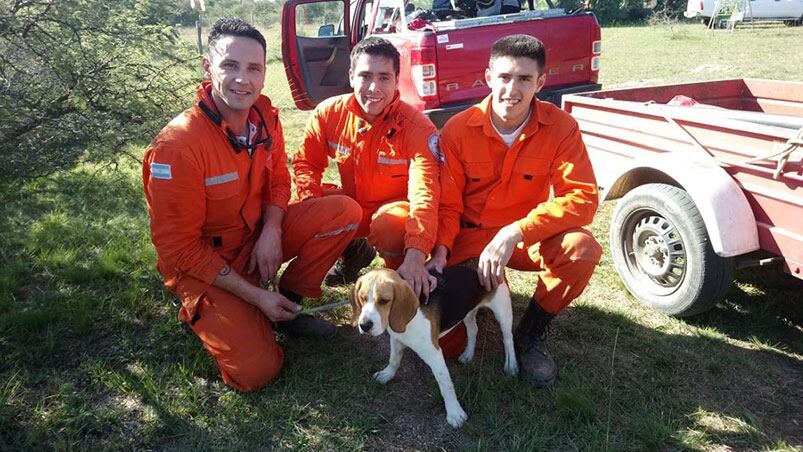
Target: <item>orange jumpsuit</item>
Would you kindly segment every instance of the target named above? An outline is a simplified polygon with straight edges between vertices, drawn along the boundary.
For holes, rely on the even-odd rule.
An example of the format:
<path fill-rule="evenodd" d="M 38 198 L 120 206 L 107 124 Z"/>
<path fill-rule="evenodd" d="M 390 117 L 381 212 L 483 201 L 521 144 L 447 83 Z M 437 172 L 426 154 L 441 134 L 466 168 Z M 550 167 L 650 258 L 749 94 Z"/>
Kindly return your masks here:
<path fill-rule="evenodd" d="M 478 256 L 502 227 L 515 223 L 521 231 L 524 240 L 514 251 L 508 267 L 537 273 L 538 279 L 533 297 L 546 312 L 556 314 L 583 292 L 601 255 L 601 248 L 589 231 L 581 228 L 591 222 L 598 206 L 598 196 L 595 177 L 577 125 L 573 118 L 553 105 L 533 99 L 530 119 L 509 149 L 491 124 L 491 95 L 481 102 L 449 120 L 442 130 L 440 146 L 446 160 L 440 182 L 442 186 L 437 243 L 449 248 L 449 266 Z"/>
<path fill-rule="evenodd" d="M 437 225 L 437 207 L 440 188 L 438 182 L 440 153 L 436 128 L 421 112 L 401 101 L 397 92 L 394 99 L 373 124 L 365 120 L 360 106 L 353 94 L 333 97 L 321 103 L 307 123 L 304 141 L 292 160 L 298 199 L 306 199 L 336 193 L 342 193 L 356 200 L 362 208 L 363 216 L 356 237 L 367 237 L 390 268 L 396 268 L 403 260 L 404 250 L 414 247 L 428 255 L 434 244 Z M 322 184 L 322 177 L 331 158 L 338 164 L 342 189 L 328 189 L 326 184 Z"/>
<path fill-rule="evenodd" d="M 259 284 L 258 271 L 246 275 L 246 267 L 262 226 L 263 205 L 277 206 L 285 211 L 281 248 L 285 260 L 297 257 L 283 274 L 280 286 L 305 296 L 320 297 L 320 284 L 328 270 L 352 238 L 360 219 L 361 209 L 352 199 L 340 196 L 289 205 L 290 179 L 278 111 L 264 95 L 258 98 L 249 118 L 254 130 L 252 142 L 266 141 L 249 155 L 247 150 L 236 150 L 227 137 L 227 124 L 218 115 L 210 95 L 210 85 L 206 81 L 198 88 L 198 103 L 175 118 L 156 137 L 146 151 L 143 166 L 143 182 L 151 223 L 152 240 L 157 252 L 157 268 L 164 278 L 165 284 L 181 301 L 179 318 L 189 324 L 217 363 L 225 383 L 243 391 L 255 390 L 271 381 L 283 366 L 283 353 L 275 340 L 270 323 L 258 308 L 212 285 L 226 262 L 250 283 Z M 201 109 L 202 104 L 210 109 L 212 116 Z"/>

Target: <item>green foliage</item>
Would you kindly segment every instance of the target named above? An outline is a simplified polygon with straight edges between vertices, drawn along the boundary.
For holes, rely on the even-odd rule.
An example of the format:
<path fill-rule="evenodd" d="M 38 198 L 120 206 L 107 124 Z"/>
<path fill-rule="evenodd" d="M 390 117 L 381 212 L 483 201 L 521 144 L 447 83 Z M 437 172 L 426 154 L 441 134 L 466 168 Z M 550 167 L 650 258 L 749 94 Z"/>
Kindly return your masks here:
<path fill-rule="evenodd" d="M 0 141 L 4 150 L 0 155 L 0 182 L 43 175 L 72 166 L 83 157 L 93 161 L 109 161 L 115 157 L 126 142 L 149 140 L 176 113 L 187 105 L 197 73 L 192 70 L 197 61 L 190 48 L 176 37 L 175 30 L 166 24 L 161 14 L 171 3 L 166 0 L 123 0 L 112 2 L 97 0 L 15 0 L 1 0 L 0 5 Z"/>
<path fill-rule="evenodd" d="M 261 0 L 206 0 L 206 11 L 201 14 L 201 19 L 205 26 L 209 26 L 221 17 L 238 17 L 243 19 L 256 26 L 265 27 L 279 23 L 280 19 L 283 2 Z"/>
<path fill-rule="evenodd" d="M 635 23 L 643 21 L 657 15 L 660 20 L 664 21 L 668 19 L 678 19 L 686 8 L 686 0 L 586 0 L 589 9 L 593 11 L 602 25 L 610 25 L 623 22 Z M 566 9 L 570 9 L 567 5 L 579 4 L 581 0 L 562 0 L 559 4 Z"/>

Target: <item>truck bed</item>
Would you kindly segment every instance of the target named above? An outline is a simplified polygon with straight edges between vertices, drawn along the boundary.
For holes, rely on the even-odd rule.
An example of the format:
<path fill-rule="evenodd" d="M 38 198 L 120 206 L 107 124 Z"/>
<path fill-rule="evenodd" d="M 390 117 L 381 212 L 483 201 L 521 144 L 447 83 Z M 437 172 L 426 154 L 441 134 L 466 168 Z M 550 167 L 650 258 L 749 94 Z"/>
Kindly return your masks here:
<path fill-rule="evenodd" d="M 698 157 L 713 158 L 739 185 L 745 194 L 757 220 L 760 245 L 762 249 L 784 257 L 787 271 L 803 279 L 803 83 L 747 79 L 733 79 L 704 82 L 601 91 L 579 95 L 563 96 L 563 108 L 577 119 L 596 172 L 600 187 L 607 189 L 628 161 L 653 154 L 674 153 L 680 158 Z M 670 106 L 664 105 L 677 95 L 687 96 L 706 106 Z M 787 153 L 785 159 L 779 153 L 795 141 L 802 143 Z"/>
<path fill-rule="evenodd" d="M 592 68 L 592 42 L 599 39 L 599 27 L 594 16 L 589 13 L 569 15 L 557 10 L 529 11 L 513 14 L 433 23 L 437 37 L 436 45 L 439 106 L 443 108 L 448 106 L 475 102 L 488 94 L 489 90 L 485 82 L 485 72 L 490 54 L 490 45 L 502 37 L 517 33 L 529 34 L 540 39 L 545 44 L 547 81 L 544 90 L 581 85 L 587 90 L 597 88 L 598 68 Z"/>

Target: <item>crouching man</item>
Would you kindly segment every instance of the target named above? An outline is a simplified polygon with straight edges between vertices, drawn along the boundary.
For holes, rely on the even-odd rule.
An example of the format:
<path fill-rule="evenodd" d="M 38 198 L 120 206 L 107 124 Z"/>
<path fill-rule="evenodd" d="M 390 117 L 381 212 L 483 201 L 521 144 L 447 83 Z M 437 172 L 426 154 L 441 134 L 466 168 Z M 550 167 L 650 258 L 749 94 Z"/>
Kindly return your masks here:
<path fill-rule="evenodd" d="M 386 266 L 396 269 L 418 294 L 430 292 L 430 277 L 424 265 L 434 244 L 437 224 L 437 205 L 439 197 L 439 154 L 437 130 L 424 114 L 401 100 L 398 89 L 400 65 L 400 54 L 390 41 L 378 37 L 367 37 L 352 49 L 349 78 L 353 93 L 327 99 L 316 108 L 306 127 L 304 141 L 292 160 L 299 199 L 314 199 L 338 193 L 348 196 L 360 204 L 363 214 L 354 240 L 344 251 L 343 258 L 326 278 L 328 285 L 348 284 L 356 281 L 359 271 L 370 263 L 378 251 Z M 337 189 L 321 182 L 331 159 L 337 164 L 341 187 Z"/>
<path fill-rule="evenodd" d="M 555 381 L 557 368 L 544 343 L 547 324 L 584 290 L 601 255 L 601 247 L 589 232 L 581 227 L 591 222 L 598 205 L 595 177 L 576 122 L 564 111 L 535 97 L 545 83 L 545 48 L 539 40 L 527 35 L 513 35 L 501 39 L 493 45 L 486 80 L 492 92 L 485 100 L 450 119 L 441 132 L 441 149 L 446 159 L 441 178 L 438 237 L 429 267 L 437 269 L 478 258 L 477 272 L 482 284 L 489 290 L 504 281 L 506 267 L 535 272 L 538 277 L 533 296 L 514 334 L 521 374 L 538 387 L 547 387 Z"/>
<path fill-rule="evenodd" d="M 180 320 L 187 322 L 218 365 L 224 382 L 241 391 L 253 391 L 273 380 L 282 367 L 284 356 L 274 337 L 274 326 L 291 336 L 332 337 L 336 331 L 334 324 L 306 315 L 298 315 L 303 297 L 320 297 L 323 277 L 352 238 L 362 215 L 359 204 L 344 195 L 319 198 L 289 205 L 290 179 L 278 111 L 262 93 L 265 78 L 266 40 L 255 28 L 238 19 L 223 19 L 214 24 L 208 37 L 208 54 L 202 63 L 207 81 L 198 86 L 196 103 L 169 123 L 147 148 L 143 164 L 143 182 L 151 223 L 152 240 L 158 256 L 157 267 L 167 286 L 181 301 Z M 294 258 L 278 283 L 278 291 L 271 290 L 282 262 Z"/>

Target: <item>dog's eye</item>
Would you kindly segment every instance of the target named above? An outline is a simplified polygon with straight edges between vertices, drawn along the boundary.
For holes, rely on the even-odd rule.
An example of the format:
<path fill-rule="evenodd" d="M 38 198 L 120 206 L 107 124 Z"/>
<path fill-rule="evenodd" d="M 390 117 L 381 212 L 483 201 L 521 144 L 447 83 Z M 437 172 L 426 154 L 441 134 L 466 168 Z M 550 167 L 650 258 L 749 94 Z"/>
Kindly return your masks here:
<path fill-rule="evenodd" d="M 388 304 L 386 303 L 390 302 L 390 299 L 385 298 L 381 298 L 378 300 L 378 304 L 381 305 Z"/>

